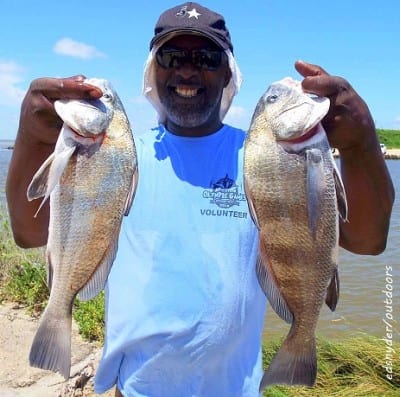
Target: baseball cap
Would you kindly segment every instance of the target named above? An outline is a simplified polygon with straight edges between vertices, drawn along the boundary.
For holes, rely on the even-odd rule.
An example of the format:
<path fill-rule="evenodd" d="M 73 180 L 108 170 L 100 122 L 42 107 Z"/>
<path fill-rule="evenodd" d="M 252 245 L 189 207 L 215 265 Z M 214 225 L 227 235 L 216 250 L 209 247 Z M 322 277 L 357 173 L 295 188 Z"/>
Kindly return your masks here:
<path fill-rule="evenodd" d="M 230 34 L 225 24 L 225 21 L 223 16 L 195 2 L 188 2 L 181 5 L 176 6 L 167 10 L 161 14 L 155 26 L 154 33 L 155 34 L 150 43 L 150 49 L 161 40 L 177 34 L 198 34 L 207 37 L 224 50 L 230 49 L 233 53 L 233 46 L 231 42 Z"/>

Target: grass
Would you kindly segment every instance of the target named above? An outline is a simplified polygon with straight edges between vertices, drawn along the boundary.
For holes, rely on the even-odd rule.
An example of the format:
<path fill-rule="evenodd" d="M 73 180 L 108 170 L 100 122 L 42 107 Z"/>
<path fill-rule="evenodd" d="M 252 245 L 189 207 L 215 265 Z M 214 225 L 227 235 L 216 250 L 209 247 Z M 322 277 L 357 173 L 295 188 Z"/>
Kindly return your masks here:
<path fill-rule="evenodd" d="M 44 260 L 44 249 L 23 250 L 18 248 L 15 244 L 12 237 L 6 211 L 3 207 L 0 207 L 0 302 L 6 300 L 15 302 L 26 307 L 31 314 L 38 315 L 42 312 L 47 302 L 48 293 Z"/>
<path fill-rule="evenodd" d="M 400 148 L 400 130 L 391 130 L 377 129 L 378 136 L 380 142 L 385 144 L 388 149 Z"/>
<path fill-rule="evenodd" d="M 44 257 L 45 252 L 44 248 L 24 250 L 16 246 L 13 240 L 5 208 L 0 208 L 0 302 L 5 301 L 9 301 L 17 303 L 28 311 L 32 316 L 39 316 L 46 306 L 49 294 L 47 283 L 46 267 Z M 74 300 L 73 315 L 76 322 L 77 322 L 80 334 L 86 339 L 92 341 L 103 341 L 104 337 L 104 292 L 88 302 L 83 302 L 78 299 Z"/>
<path fill-rule="evenodd" d="M 400 396 L 400 362 L 398 358 L 398 353 L 393 356 L 393 379 L 389 380 L 386 377 L 386 369 L 382 366 L 385 361 L 385 342 L 369 335 L 349 338 L 340 342 L 331 342 L 320 336 L 317 341 L 318 357 L 318 371 L 316 385 L 312 388 L 302 387 L 274 386 L 269 388 L 264 392 L 263 397 L 293 397 L 302 396 L 317 397 L 321 396 L 338 397 L 391 397 Z M 271 359 L 280 346 L 282 340 L 269 341 L 263 348 L 264 367 L 267 367 Z M 398 352 L 399 345 L 394 349 Z"/>
<path fill-rule="evenodd" d="M 319 396 L 336 397 L 391 397 L 400 396 L 400 361 L 397 356 L 400 349 L 399 343 L 393 346 L 395 353 L 393 359 L 393 380 L 388 380 L 383 365 L 385 361 L 385 346 L 384 341 L 367 335 L 345 339 L 341 342 L 331 342 L 322 337 L 318 337 L 317 347 L 318 351 L 318 374 L 316 384 L 314 388 L 300 387 L 278 386 L 269 387 L 264 393 L 262 397 L 300 397 L 304 396 L 315 397 Z M 5 211 L 0 209 L 0 300 L 5 300 L 17 302 L 27 308 L 33 315 L 39 315 L 46 305 L 48 294 L 43 250 L 23 250 L 18 248 L 13 241 Z M 104 294 L 100 294 L 90 302 L 80 302 L 76 298 L 73 313 L 81 334 L 87 340 L 103 342 L 104 338 Z M 270 340 L 263 344 L 263 366 L 267 367 L 271 359 L 281 345 L 282 339 Z"/>

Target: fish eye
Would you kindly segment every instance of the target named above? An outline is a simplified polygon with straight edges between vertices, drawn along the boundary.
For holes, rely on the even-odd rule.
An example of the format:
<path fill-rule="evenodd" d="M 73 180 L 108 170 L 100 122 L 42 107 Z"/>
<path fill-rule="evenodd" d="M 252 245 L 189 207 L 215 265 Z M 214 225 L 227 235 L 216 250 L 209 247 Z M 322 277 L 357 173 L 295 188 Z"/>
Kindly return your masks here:
<path fill-rule="evenodd" d="M 106 100 L 108 102 L 113 100 L 113 97 L 111 93 L 107 92 L 106 91 L 103 95 L 104 100 Z"/>
<path fill-rule="evenodd" d="M 278 100 L 278 95 L 274 94 L 270 94 L 272 95 L 267 96 L 266 100 L 268 103 L 272 103 L 276 102 L 277 98 Z"/>

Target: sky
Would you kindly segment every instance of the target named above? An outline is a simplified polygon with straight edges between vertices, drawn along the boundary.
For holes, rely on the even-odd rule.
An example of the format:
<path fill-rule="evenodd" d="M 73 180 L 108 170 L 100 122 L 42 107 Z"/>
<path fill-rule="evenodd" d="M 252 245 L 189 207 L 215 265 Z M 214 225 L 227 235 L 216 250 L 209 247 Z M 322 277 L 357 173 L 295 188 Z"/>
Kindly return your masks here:
<path fill-rule="evenodd" d="M 201 4 L 224 15 L 233 41 L 235 57 L 243 75 L 242 87 L 224 121 L 237 127 L 247 129 L 257 101 L 271 83 L 287 76 L 300 79 L 294 68 L 294 62 L 299 59 L 322 66 L 328 73 L 346 78 L 368 105 L 378 128 L 400 129 L 400 25 L 398 21 L 400 13 L 400 2 L 393 0 L 380 1 L 366 0 L 307 1 L 283 0 L 205 1 Z M 0 139 L 14 139 L 17 131 L 21 102 L 32 80 L 41 77 L 66 77 L 79 74 L 107 79 L 113 84 L 125 107 L 134 133 L 141 134 L 158 124 L 156 113 L 141 93 L 143 69 L 154 27 L 160 12 L 182 2 L 154 0 L 150 1 L 71 0 L 67 1 L 41 0 L 0 0 Z"/>

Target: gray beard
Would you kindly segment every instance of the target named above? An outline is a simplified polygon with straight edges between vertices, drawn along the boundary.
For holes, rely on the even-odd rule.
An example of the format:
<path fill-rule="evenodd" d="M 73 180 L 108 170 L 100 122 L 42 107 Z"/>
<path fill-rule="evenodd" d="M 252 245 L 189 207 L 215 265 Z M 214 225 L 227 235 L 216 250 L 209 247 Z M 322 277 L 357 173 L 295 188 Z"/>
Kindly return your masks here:
<path fill-rule="evenodd" d="M 162 103 L 165 109 L 167 115 L 167 119 L 179 126 L 185 128 L 193 128 L 205 124 L 209 119 L 215 108 L 215 104 L 204 104 L 200 106 L 186 105 L 178 105 L 174 104 L 167 100 Z"/>

